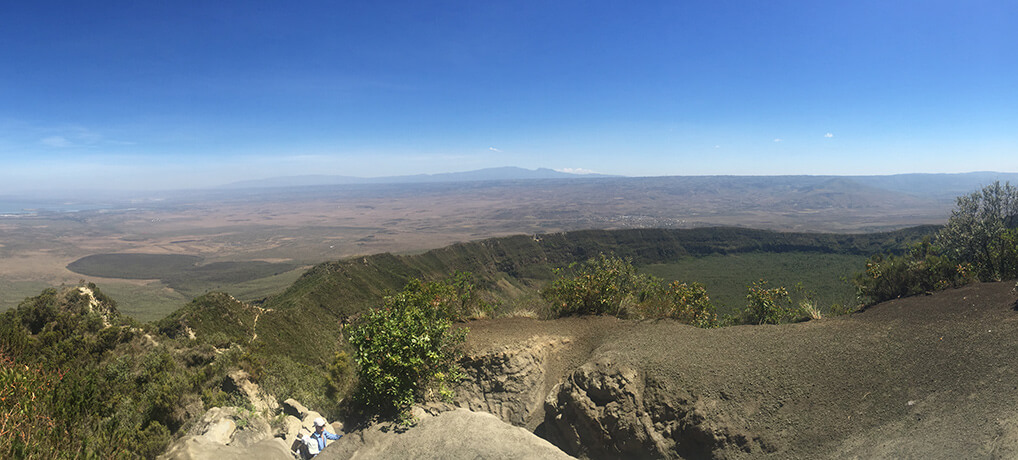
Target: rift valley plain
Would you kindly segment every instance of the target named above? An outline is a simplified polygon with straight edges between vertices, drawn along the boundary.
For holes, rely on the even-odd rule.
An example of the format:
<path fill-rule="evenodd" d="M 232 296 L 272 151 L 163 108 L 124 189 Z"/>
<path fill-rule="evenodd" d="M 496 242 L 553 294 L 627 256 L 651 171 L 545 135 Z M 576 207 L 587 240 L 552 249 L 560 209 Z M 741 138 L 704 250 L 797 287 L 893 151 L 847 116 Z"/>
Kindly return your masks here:
<path fill-rule="evenodd" d="M 251 188 L 152 193 L 109 200 L 101 209 L 67 212 L 25 212 L 0 216 L 0 308 L 8 309 L 45 288 L 86 279 L 95 282 L 120 303 L 121 311 L 142 320 L 158 319 L 204 291 L 223 290 L 243 300 L 260 300 L 292 284 L 308 266 L 325 261 L 384 252 L 415 253 L 455 243 L 516 234 L 537 234 L 586 229 L 671 228 L 730 226 L 797 232 L 863 233 L 945 222 L 958 194 L 970 192 L 998 177 L 985 174 L 834 177 L 830 176 L 678 176 L 674 177 L 498 180 L 403 184 L 395 183 Z M 150 266 L 131 273 L 102 277 L 89 269 L 113 274 L 117 258 L 102 258 L 109 254 L 131 254 L 188 256 L 186 266 L 174 268 L 158 257 L 150 258 Z"/>

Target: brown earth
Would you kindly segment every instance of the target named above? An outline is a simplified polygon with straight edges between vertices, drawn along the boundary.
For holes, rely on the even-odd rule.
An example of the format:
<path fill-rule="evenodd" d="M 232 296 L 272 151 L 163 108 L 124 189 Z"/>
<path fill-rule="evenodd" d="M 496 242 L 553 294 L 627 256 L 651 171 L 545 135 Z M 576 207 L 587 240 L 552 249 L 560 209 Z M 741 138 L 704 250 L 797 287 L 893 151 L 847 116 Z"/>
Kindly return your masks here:
<path fill-rule="evenodd" d="M 741 326 L 704 331 L 668 320 L 626 321 L 601 317 L 540 321 L 522 318 L 470 322 L 466 366 L 473 377 L 486 365 L 490 375 L 466 384 L 459 405 L 484 410 L 485 404 L 506 421 L 535 430 L 570 454 L 595 458 L 641 457 L 706 458 L 1009 458 L 1018 457 L 1018 316 L 1014 283 L 989 283 L 884 303 L 852 315 L 778 326 Z M 534 405 L 534 397 L 546 400 Z"/>
<path fill-rule="evenodd" d="M 954 202 L 876 189 L 838 178 L 787 176 L 783 177 L 676 177 L 549 181 L 514 181 L 294 189 L 170 194 L 167 200 L 145 200 L 115 209 L 0 217 L 0 310 L 9 308 L 47 286 L 75 283 L 83 277 L 65 267 L 83 256 L 107 253 L 183 254 L 201 256 L 206 263 L 228 261 L 288 261 L 301 265 L 383 252 L 418 252 L 455 243 L 509 235 L 547 233 L 581 229 L 688 228 L 707 226 L 738 226 L 785 231 L 832 232 L 870 232 L 944 222 Z M 137 304 L 166 295 L 164 284 L 132 280 L 93 280 L 105 286 L 128 285 Z M 166 314 L 188 299 L 175 299 L 152 307 Z"/>

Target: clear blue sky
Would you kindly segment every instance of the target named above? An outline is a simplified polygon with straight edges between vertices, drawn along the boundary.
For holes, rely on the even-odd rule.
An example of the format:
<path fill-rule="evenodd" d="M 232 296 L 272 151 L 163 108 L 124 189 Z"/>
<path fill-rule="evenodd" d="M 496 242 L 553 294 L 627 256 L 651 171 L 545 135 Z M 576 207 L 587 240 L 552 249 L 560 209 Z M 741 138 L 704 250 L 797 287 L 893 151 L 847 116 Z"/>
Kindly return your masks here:
<path fill-rule="evenodd" d="M 913 172 L 1018 171 L 1018 1 L 665 1 L 471 1 L 455 2 L 325 2 L 201 1 L 3 2 L 0 13 L 0 192 L 56 187 L 177 188 L 213 185 L 242 179 L 301 174 L 376 176 L 459 171 L 498 166 L 543 167 L 628 175 L 777 174 L 887 174 Z"/>

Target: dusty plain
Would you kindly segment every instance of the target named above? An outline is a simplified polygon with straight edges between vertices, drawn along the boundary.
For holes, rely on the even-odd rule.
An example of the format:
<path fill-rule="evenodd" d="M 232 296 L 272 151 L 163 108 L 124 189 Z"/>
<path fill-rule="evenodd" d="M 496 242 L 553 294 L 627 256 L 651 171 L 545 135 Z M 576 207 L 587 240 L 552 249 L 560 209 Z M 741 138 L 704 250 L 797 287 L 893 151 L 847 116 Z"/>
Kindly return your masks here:
<path fill-rule="evenodd" d="M 98 284 L 121 304 L 122 310 L 145 320 L 159 318 L 190 299 L 157 280 L 131 280 L 88 277 L 68 270 L 66 265 L 88 255 L 114 253 L 181 254 L 200 256 L 203 264 L 228 261 L 290 262 L 299 268 L 235 295 L 251 301 L 291 282 L 307 267 L 323 261 L 383 252 L 412 253 L 459 242 L 516 234 L 531 234 L 584 229 L 654 228 L 687 228 L 707 226 L 736 226 L 788 231 L 864 233 L 946 221 L 954 200 L 879 189 L 836 178 L 793 176 L 766 178 L 724 177 L 621 178 L 496 181 L 425 184 L 382 184 L 168 193 L 114 204 L 100 210 L 0 216 L 0 308 L 10 308 L 44 288 L 86 279 Z"/>

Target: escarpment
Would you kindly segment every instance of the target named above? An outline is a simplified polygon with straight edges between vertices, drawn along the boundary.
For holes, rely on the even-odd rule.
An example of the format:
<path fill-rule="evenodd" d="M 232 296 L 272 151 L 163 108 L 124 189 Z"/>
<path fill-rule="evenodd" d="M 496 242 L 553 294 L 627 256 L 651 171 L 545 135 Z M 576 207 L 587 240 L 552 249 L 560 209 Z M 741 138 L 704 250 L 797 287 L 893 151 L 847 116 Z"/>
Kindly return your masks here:
<path fill-rule="evenodd" d="M 552 321 L 502 320 L 472 324 L 465 367 L 470 378 L 460 388 L 459 406 L 493 413 L 505 422 L 530 429 L 570 455 L 585 458 L 674 458 L 697 459 L 781 458 L 1006 458 L 1015 452 L 1018 436 L 1013 428 L 1018 401 L 1013 382 L 1018 381 L 1017 320 L 1012 283 L 989 283 L 879 304 L 858 314 L 794 324 L 698 329 L 672 321 L 623 321 L 610 318 L 568 318 Z"/>
<path fill-rule="evenodd" d="M 564 347 L 570 344 L 571 338 L 540 336 L 521 343 L 508 345 L 477 355 L 466 356 L 461 362 L 467 377 L 458 387 L 455 399 L 456 404 L 474 411 L 490 412 L 506 422 L 519 426 L 531 426 L 535 420 L 539 420 L 548 388 L 556 382 L 555 376 L 550 376 L 546 367 L 550 359 Z"/>

